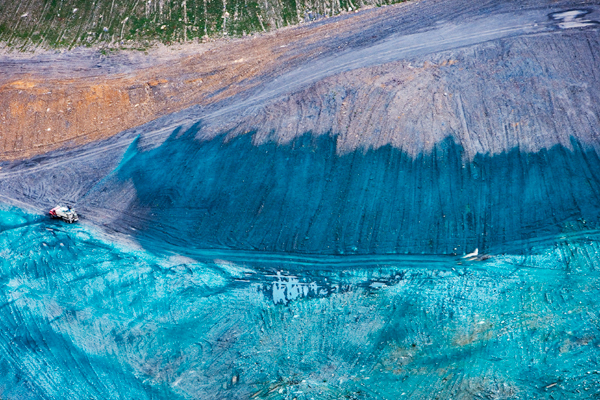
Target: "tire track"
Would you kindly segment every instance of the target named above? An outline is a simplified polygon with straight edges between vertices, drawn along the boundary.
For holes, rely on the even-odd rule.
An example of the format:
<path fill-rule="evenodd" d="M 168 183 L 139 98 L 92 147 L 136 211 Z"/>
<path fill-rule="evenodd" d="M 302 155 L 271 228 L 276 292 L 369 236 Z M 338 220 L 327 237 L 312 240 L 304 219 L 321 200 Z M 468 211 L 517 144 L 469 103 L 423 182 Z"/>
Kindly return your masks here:
<path fill-rule="evenodd" d="M 434 30 L 406 36 L 400 35 L 393 36 L 381 43 L 366 49 L 350 50 L 337 55 L 329 55 L 311 64 L 306 63 L 295 70 L 276 79 L 252 93 L 245 93 L 245 99 L 236 102 L 233 98 L 225 100 L 226 105 L 218 104 L 206 111 L 194 107 L 153 121 L 126 132 L 114 142 L 97 148 L 71 151 L 61 155 L 55 161 L 34 166 L 22 167 L 18 165 L 11 171 L 0 172 L 0 179 L 29 174 L 65 165 L 74 161 L 92 160 L 97 156 L 112 150 L 120 149 L 129 145 L 134 134 L 148 128 L 157 123 L 163 125 L 162 128 L 143 133 L 144 139 L 153 139 L 168 134 L 178 126 L 188 126 L 198 121 L 213 121 L 236 113 L 245 116 L 255 112 L 257 106 L 305 87 L 327 77 L 346 71 L 373 66 L 427 54 L 435 53 L 510 37 L 555 33 L 561 33 L 555 23 L 547 21 L 548 9 L 531 11 L 520 15 L 516 13 L 495 15 L 458 26 L 446 25 Z M 487 29 L 486 27 L 504 23 L 511 18 L 519 23 Z M 459 32 L 458 35 L 446 37 L 453 32 Z M 460 34 L 464 31 L 469 31 L 469 34 Z"/>

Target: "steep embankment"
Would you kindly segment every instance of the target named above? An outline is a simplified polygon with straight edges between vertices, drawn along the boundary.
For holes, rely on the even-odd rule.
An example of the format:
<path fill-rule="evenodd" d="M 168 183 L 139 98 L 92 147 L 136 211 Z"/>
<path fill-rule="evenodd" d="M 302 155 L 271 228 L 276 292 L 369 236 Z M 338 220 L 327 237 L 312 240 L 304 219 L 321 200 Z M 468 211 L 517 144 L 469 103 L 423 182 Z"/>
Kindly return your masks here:
<path fill-rule="evenodd" d="M 390 145 L 373 150 L 355 150 L 339 156 L 335 148 L 341 137 L 333 135 L 314 136 L 308 133 L 282 145 L 273 140 L 254 146 L 251 133 L 225 141 L 222 136 L 206 142 L 193 138 L 200 130 L 195 127 L 185 132 L 176 132 L 157 149 L 137 152 L 133 147 L 115 172 L 79 200 L 79 205 L 100 214 L 113 214 L 117 209 L 123 212 L 122 218 L 107 225 L 119 231 L 128 232 L 134 227 L 136 237 L 152 249 L 157 241 L 163 246 L 176 245 L 181 253 L 206 248 L 238 249 L 311 254 L 389 254 L 400 253 L 463 254 L 475 248 L 494 253 L 527 251 L 532 241 L 550 236 L 600 228 L 600 176 L 600 158 L 596 151 L 587 149 L 579 142 L 573 141 L 568 148 L 558 145 L 536 152 L 520 152 L 517 148 L 494 155 L 478 155 L 466 161 L 464 149 L 451 138 L 437 144 L 427 153 L 414 156 Z"/>
<path fill-rule="evenodd" d="M 65 199 L 75 203 L 92 219 L 120 232 L 129 232 L 133 226 L 140 240 L 160 240 L 185 249 L 211 248 L 252 249 L 282 252 L 341 254 L 429 253 L 440 254 L 466 253 L 476 247 L 486 251 L 524 251 L 534 238 L 599 227 L 598 130 L 600 71 L 593 61 L 600 45 L 595 25 L 564 29 L 552 17 L 560 8 L 520 10 L 511 14 L 506 5 L 502 13 L 466 20 L 461 30 L 449 24 L 407 35 L 392 35 L 372 45 L 359 45 L 337 55 L 315 55 L 310 62 L 290 61 L 276 73 L 262 73 L 270 79 L 241 82 L 252 89 L 240 92 L 234 85 L 226 86 L 205 109 L 188 109 L 136 130 L 142 135 L 119 164 L 119 157 L 135 136 L 134 130 L 112 140 L 66 154 L 56 173 L 56 160 L 34 167 L 24 188 L 17 163 L 17 185 L 6 179 L 7 192 L 33 199 L 38 205 Z M 51 179 L 57 173 L 76 182 L 73 189 L 55 188 Z M 338 73 L 345 61 L 361 68 Z M 172 105 L 176 100 L 157 91 L 155 96 Z M 376 15 L 380 22 L 394 22 L 393 17 Z M 298 47 L 272 61 L 297 53 Z M 376 64 L 397 57 L 400 61 Z M 425 42 L 443 35 L 445 40 Z M 582 25 L 592 14 L 578 20 Z"/>

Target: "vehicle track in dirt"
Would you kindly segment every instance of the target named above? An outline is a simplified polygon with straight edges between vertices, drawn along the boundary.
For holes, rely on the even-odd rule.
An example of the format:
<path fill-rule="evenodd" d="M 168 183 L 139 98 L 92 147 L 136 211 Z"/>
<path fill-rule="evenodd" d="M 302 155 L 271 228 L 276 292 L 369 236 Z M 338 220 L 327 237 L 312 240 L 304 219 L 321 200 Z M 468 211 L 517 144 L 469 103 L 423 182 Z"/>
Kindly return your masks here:
<path fill-rule="evenodd" d="M 120 140 L 97 146 L 85 151 L 75 151 L 67 156 L 68 160 L 53 159 L 54 166 L 63 165 L 79 158 L 91 159 L 100 154 L 128 146 L 132 138 L 132 132 L 144 131 L 143 136 L 145 140 L 154 140 L 169 133 L 178 126 L 195 123 L 200 120 L 208 126 L 213 125 L 212 132 L 222 132 L 222 126 L 232 127 L 231 119 L 235 121 L 245 129 L 244 119 L 249 119 L 267 105 L 276 103 L 278 99 L 289 96 L 331 76 L 354 70 L 362 69 L 401 60 L 411 60 L 429 54 L 440 53 L 507 38 L 546 35 L 563 35 L 565 31 L 558 26 L 561 21 L 552 20 L 551 15 L 569 8 L 566 4 L 549 8 L 541 6 L 531 10 L 515 10 L 511 13 L 505 12 L 468 20 L 462 24 L 446 23 L 433 29 L 411 35 L 395 34 L 371 46 L 353 48 L 331 54 L 319 54 L 309 61 L 301 62 L 287 73 L 265 80 L 264 84 L 251 83 L 250 88 L 233 95 L 218 96 L 223 100 L 203 106 L 194 106 L 188 109 L 162 117 L 158 120 L 142 127 L 134 128 L 129 132 L 122 134 Z M 31 173 L 46 168 L 53 168 L 42 162 L 38 165 L 0 172 L 0 176 L 5 178 L 15 174 Z M 587 9 L 590 15 L 585 18 L 595 18 L 599 12 L 598 6 L 588 5 Z M 569 30 L 590 29 L 596 31 L 598 25 L 569 27 Z M 74 138 L 68 138 L 67 141 L 73 142 Z M 161 127 L 157 131 L 154 126 Z"/>
<path fill-rule="evenodd" d="M 585 176 L 595 169 L 595 159 L 589 149 L 599 151 L 598 117 L 600 113 L 599 64 L 592 62 L 599 47 L 598 25 L 586 22 L 598 19 L 598 5 L 586 5 L 587 13 L 578 13 L 581 26 L 559 27 L 563 20 L 551 17 L 575 8 L 571 3 L 531 6 L 526 10 L 509 3 L 483 16 L 476 13 L 463 21 L 444 22 L 405 34 L 391 32 L 372 44 L 348 45 L 342 50 L 332 45 L 338 38 L 323 41 L 310 48 L 316 51 L 310 60 L 297 59 L 294 65 L 250 79 L 249 88 L 205 105 L 197 105 L 164 116 L 105 139 L 36 156 L 28 160 L 2 163 L 0 173 L 0 195 L 42 213 L 55 202 L 76 205 L 84 219 L 118 233 L 129 232 L 129 226 L 151 224 L 152 217 L 135 206 L 138 190 L 133 183 L 112 181 L 128 147 L 143 152 L 160 147 L 167 139 L 177 148 L 174 138 L 181 132 L 195 132 L 197 143 L 217 143 L 222 135 L 226 142 L 250 133 L 253 145 L 302 143 L 302 137 L 332 137 L 339 157 L 387 146 L 401 150 L 406 169 L 423 159 L 421 168 L 434 176 L 444 171 L 434 171 L 445 151 L 458 152 L 463 170 L 457 170 L 457 180 L 479 186 L 482 159 L 500 166 L 505 158 L 510 167 L 501 173 L 519 178 L 518 163 L 527 163 L 530 155 L 546 163 L 543 152 L 558 146 L 565 150 L 544 168 L 572 168 Z M 481 241 L 471 232 L 454 233 L 432 213 L 431 222 L 443 237 L 456 234 L 461 238 L 444 239 L 439 251 L 452 253 L 453 241 L 471 246 Z M 519 220 L 505 223 L 527 236 L 544 227 L 544 217 L 533 215 L 526 226 Z M 224 232 L 215 232 L 215 246 L 246 248 L 240 236 L 231 238 Z M 583 198 L 551 206 L 546 211 L 558 216 L 589 202 Z M 533 168 L 529 173 L 544 182 L 532 189 L 530 202 L 555 190 L 545 187 L 549 175 L 539 178 Z M 366 190 L 381 178 L 353 176 L 347 183 Z M 209 199 L 188 198 L 183 184 L 168 195 L 191 204 Z M 343 201 L 344 191 L 329 193 L 331 179 L 321 182 L 322 176 L 314 176 L 333 201 Z M 177 166 L 189 172 L 202 167 L 191 155 Z M 397 241 L 398 251 L 426 246 L 424 237 L 413 243 Z M 434 185 L 421 192 L 421 184 L 414 184 L 415 201 L 440 189 Z M 266 201 L 270 197 L 259 176 L 250 179 Z M 394 23 L 390 15 L 372 14 L 370 21 Z M 495 211 L 483 198 L 479 204 L 482 217 Z M 177 238 L 171 225 L 161 231 L 156 225 L 154 233 Z M 162 163 L 174 157 L 170 156 L 149 166 L 160 177 Z M 300 250 L 307 253 L 332 244 L 323 242 Z M 190 142 L 178 151 L 193 153 L 199 145 Z M 293 187 L 279 187 L 288 199 L 293 197 Z M 258 158 L 253 149 L 241 148 L 239 153 Z M 452 197 L 456 201 L 473 188 L 468 186 Z M 496 243 L 524 237 L 516 232 L 514 238 L 495 237 Z M 457 227 L 466 224 L 465 216 L 457 212 Z M 273 161 L 267 154 L 256 161 L 268 165 Z M 395 176 L 393 184 L 404 175 L 386 166 Z M 553 217 L 547 221 L 553 230 L 560 222 Z M 410 227 L 420 221 L 397 221 Z M 382 23 L 377 29 L 387 32 L 389 25 Z M 469 199 L 463 199 L 460 206 L 469 208 Z M 400 6 L 404 13 L 416 4 Z M 520 189 L 511 187 L 511 196 L 516 196 Z M 325 22 L 313 29 L 326 29 Z M 372 216 L 371 210 L 356 210 Z M 422 207 L 418 202 L 406 207 Z M 581 152 L 583 159 L 573 162 Z M 325 208 L 333 206 L 323 199 Z M 285 224 L 280 227 L 284 238 Z M 474 171 L 471 177 L 465 169 Z"/>

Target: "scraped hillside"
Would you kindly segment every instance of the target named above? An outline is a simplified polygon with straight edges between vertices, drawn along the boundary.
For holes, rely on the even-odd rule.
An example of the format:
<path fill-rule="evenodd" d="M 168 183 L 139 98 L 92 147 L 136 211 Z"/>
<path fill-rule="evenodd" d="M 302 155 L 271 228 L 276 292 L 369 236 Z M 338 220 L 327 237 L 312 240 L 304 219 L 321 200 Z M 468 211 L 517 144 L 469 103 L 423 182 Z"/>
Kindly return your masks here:
<path fill-rule="evenodd" d="M 480 119 L 490 110 L 470 109 L 470 103 L 489 104 L 477 97 L 489 90 L 496 96 L 512 99 L 497 121 L 508 119 L 508 130 L 524 128 L 524 122 L 515 115 L 503 115 L 520 106 L 518 96 L 531 85 L 535 94 L 526 95 L 548 98 L 548 91 L 558 84 L 562 94 L 551 104 L 577 102 L 572 106 L 586 110 L 577 113 L 579 120 L 594 113 L 595 80 L 593 56 L 598 40 L 594 29 L 560 29 L 562 20 L 550 16 L 571 5 L 552 2 L 550 8 L 540 8 L 537 2 L 499 3 L 490 0 L 481 4 L 450 2 L 442 7 L 427 3 L 407 3 L 329 19 L 320 23 L 282 30 L 258 37 L 176 47 L 154 47 L 147 56 L 141 52 L 119 52 L 106 56 L 96 48 L 63 52 L 11 53 L 0 56 L 0 121 L 0 160 L 22 159 L 61 148 L 68 148 L 111 136 L 172 113 L 196 107 L 209 107 L 229 98 L 239 107 L 233 118 L 217 122 L 216 134 L 224 126 L 241 132 L 249 127 L 262 132 L 277 127 L 282 138 L 312 130 L 322 133 L 332 128 L 345 137 L 343 146 L 355 146 L 349 138 L 359 133 L 361 145 L 412 140 L 405 132 L 426 127 L 429 135 L 446 135 L 451 131 L 489 135 L 493 127 L 469 129 L 470 118 Z M 286 95 L 295 103 L 308 96 L 302 113 L 309 113 L 299 127 L 293 119 L 301 116 L 292 104 L 268 100 Z M 528 111 L 518 111 L 526 118 L 537 106 L 545 116 L 554 110 L 526 98 Z M 591 9 L 573 23 L 599 20 L 596 10 Z M 479 49 L 453 53 L 449 49 L 467 48 L 476 44 L 483 44 Z M 471 154 L 485 148 L 473 142 L 469 144 Z M 508 51 L 520 52 L 522 56 L 504 60 Z M 466 34 L 455 27 L 461 24 L 469 26 Z M 552 78 L 542 77 L 546 65 Z M 318 113 L 319 127 L 310 125 Z M 512 75 L 501 76 L 502 69 L 508 69 Z M 361 105 L 378 97 L 377 104 Z M 559 81 L 564 78 L 570 81 L 567 88 Z M 239 117 L 246 113 L 250 116 L 242 122 Z M 266 119 L 263 109 L 274 115 Z M 528 54 L 530 48 L 536 53 L 534 58 Z M 431 58 L 422 58 L 428 54 L 440 54 Z M 344 101 L 340 100 L 346 91 L 349 97 Z M 495 82 L 484 82 L 489 75 Z M 505 129 L 497 124 L 492 130 Z M 335 99 L 330 105 L 327 95 Z M 392 64 L 403 59 L 401 66 Z M 475 51 L 473 62 L 469 51 Z M 547 116 L 542 123 L 549 125 Z"/>
<path fill-rule="evenodd" d="M 600 246 L 600 2 L 533 0 L 422 0 L 340 16 L 251 38 L 152 49 L 144 52 L 104 54 L 96 48 L 60 52 L 8 53 L 0 56 L 0 343 L 0 398 L 8 400 L 118 399 L 129 400 L 253 399 L 276 400 L 587 399 L 600 397 Z M 75 207 L 80 222 L 70 225 L 46 215 L 57 203 Z"/>
<path fill-rule="evenodd" d="M 416 9 L 400 6 L 388 12 L 375 11 L 355 20 L 344 19 L 310 29 L 290 30 L 252 42 L 240 41 L 181 61 L 176 68 L 150 68 L 116 77 L 113 92 L 73 91 L 96 108 L 87 114 L 84 101 L 72 105 L 71 114 L 44 132 L 37 116 L 66 114 L 60 103 L 16 118 L 10 108 L 20 102 L 7 103 L 6 125 L 22 134 L 3 139 L 6 147 L 13 146 L 12 157 L 63 146 L 67 148 L 24 163 L 7 164 L 0 176 L 9 196 L 38 204 L 66 200 L 81 206 L 89 219 L 119 233 L 134 229 L 137 240 L 156 240 L 185 249 L 215 248 L 327 254 L 386 254 L 409 253 L 458 254 L 469 249 L 525 251 L 528 241 L 545 236 L 600 228 L 597 171 L 599 164 L 599 64 L 594 61 L 600 45 L 597 26 L 598 7 L 583 11 L 567 26 L 558 18 L 565 6 L 518 8 L 502 3 L 495 13 L 465 16 L 458 30 L 454 21 L 423 29 L 412 20 L 398 33 L 396 22 Z M 25 107 L 32 107 L 30 93 L 49 88 L 6 85 Z M 84 146 L 72 151 L 48 133 L 84 133 L 94 126 L 96 131 L 70 139 Z M 366 32 L 354 33 L 355 43 L 339 33 L 357 26 L 381 35 L 371 43 L 360 41 Z M 66 188 L 52 180 L 66 175 L 78 185 Z M 58 80 L 58 95 L 48 94 L 48 101 L 66 102 Z M 160 81 L 158 71 L 171 80 Z M 101 116 L 114 110 L 113 119 Z"/>

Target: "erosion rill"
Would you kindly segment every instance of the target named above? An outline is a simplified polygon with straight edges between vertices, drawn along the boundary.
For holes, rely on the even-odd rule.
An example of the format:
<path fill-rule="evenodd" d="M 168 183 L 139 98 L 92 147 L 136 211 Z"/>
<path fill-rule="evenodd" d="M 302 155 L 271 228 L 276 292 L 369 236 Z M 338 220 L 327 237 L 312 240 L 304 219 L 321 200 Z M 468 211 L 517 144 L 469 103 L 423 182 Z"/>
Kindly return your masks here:
<path fill-rule="evenodd" d="M 0 398 L 5 399 L 587 399 L 600 396 L 600 154 L 600 4 L 596 2 L 444 0 L 412 2 L 348 14 L 251 38 L 185 45 L 175 52 L 159 46 L 142 53 L 101 54 L 98 48 L 2 55 L 0 192 Z M 75 205 L 81 222 L 72 225 L 48 218 L 45 213 L 57 204 Z M 200 10 L 208 3 L 186 1 L 176 6 L 162 1 L 163 11 Z M 290 12 L 285 4 L 272 6 L 273 19 Z"/>

